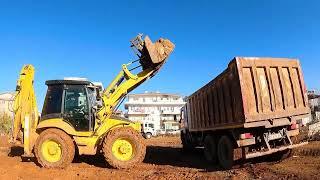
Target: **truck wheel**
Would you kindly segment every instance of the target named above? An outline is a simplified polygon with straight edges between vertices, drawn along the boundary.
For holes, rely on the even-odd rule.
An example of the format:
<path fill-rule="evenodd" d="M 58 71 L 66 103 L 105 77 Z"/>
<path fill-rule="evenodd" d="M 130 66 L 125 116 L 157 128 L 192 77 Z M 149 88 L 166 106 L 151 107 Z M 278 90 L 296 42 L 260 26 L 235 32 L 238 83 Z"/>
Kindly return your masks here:
<path fill-rule="evenodd" d="M 291 157 L 293 153 L 292 154 L 292 149 L 287 149 L 289 150 L 285 150 L 282 155 L 281 160 L 287 159 L 287 158 Z"/>
<path fill-rule="evenodd" d="M 193 147 L 188 137 L 187 138 L 187 134 L 182 131 L 181 131 L 180 135 L 181 141 L 183 148 L 183 152 L 191 152 L 193 149 Z"/>
<path fill-rule="evenodd" d="M 63 131 L 58 129 L 48 129 L 44 131 L 43 131 L 38 138 L 35 145 L 35 155 L 39 163 L 42 167 L 49 168 L 64 168 L 71 164 L 74 158 L 75 152 L 75 147 L 72 138 Z"/>
<path fill-rule="evenodd" d="M 130 127 L 121 127 L 110 131 L 107 135 L 104 140 L 103 146 L 103 150 L 104 156 L 108 164 L 115 168 L 120 169 L 125 169 L 130 168 L 143 161 L 145 157 L 146 151 L 146 147 L 144 143 L 141 135 Z"/>
<path fill-rule="evenodd" d="M 222 168 L 227 170 L 232 168 L 233 164 L 233 156 L 234 152 L 232 151 L 234 150 L 233 147 L 231 140 L 226 136 L 222 136 L 219 141 L 218 144 L 218 157 L 219 163 Z"/>
<path fill-rule="evenodd" d="M 215 162 L 215 161 L 217 157 L 217 152 L 215 139 L 210 135 L 208 135 L 205 137 L 204 144 L 204 154 L 207 161 L 212 163 Z"/>
<path fill-rule="evenodd" d="M 292 149 L 289 149 L 282 151 L 274 153 L 275 154 L 271 154 L 269 159 L 273 161 L 280 161 L 284 160 L 288 158 L 292 155 Z"/>
<path fill-rule="evenodd" d="M 152 136 L 152 134 L 150 133 L 146 133 L 145 136 L 146 139 L 150 139 Z"/>

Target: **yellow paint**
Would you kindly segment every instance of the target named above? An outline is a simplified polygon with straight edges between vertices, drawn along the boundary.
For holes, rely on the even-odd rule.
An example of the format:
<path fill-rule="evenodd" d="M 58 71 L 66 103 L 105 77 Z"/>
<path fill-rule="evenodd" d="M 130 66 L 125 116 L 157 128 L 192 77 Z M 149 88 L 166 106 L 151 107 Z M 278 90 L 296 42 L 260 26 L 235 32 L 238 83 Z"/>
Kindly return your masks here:
<path fill-rule="evenodd" d="M 32 152 L 34 142 L 30 142 L 31 138 L 30 137 L 34 132 L 35 134 L 36 126 L 38 123 L 38 112 L 34 90 L 33 84 L 34 80 L 34 75 L 35 71 L 33 65 L 24 65 L 19 75 L 19 78 L 17 82 L 17 87 L 14 102 L 14 106 L 13 108 L 15 116 L 14 115 L 13 132 L 12 138 L 14 143 L 16 141 L 21 128 L 23 128 L 25 142 L 24 143 L 24 150 L 25 154 L 30 155 Z"/>
<path fill-rule="evenodd" d="M 119 119 L 112 117 L 113 112 L 118 104 L 126 95 L 153 75 L 157 70 L 151 68 L 143 70 L 137 74 L 132 74 L 128 69 L 128 64 L 124 64 L 121 71 L 105 90 L 103 94 L 102 93 L 103 106 L 97 113 L 94 131 L 84 132 L 78 132 L 69 124 L 60 118 L 49 119 L 38 122 L 38 113 L 33 85 L 34 77 L 34 67 L 31 65 L 24 66 L 20 74 L 18 81 L 18 87 L 14 105 L 15 114 L 14 125 L 14 131 L 13 136 L 15 141 L 20 130 L 20 127 L 24 128 L 24 139 L 27 140 L 24 145 L 25 153 L 29 155 L 31 154 L 32 150 L 38 136 L 36 130 L 42 130 L 50 128 L 57 128 L 62 130 L 71 135 L 79 148 L 80 149 L 84 149 L 82 153 L 86 153 L 91 154 L 96 151 L 98 145 L 110 130 L 120 127 L 125 127 L 130 126 L 139 133 L 141 130 L 141 124 Z M 134 151 L 128 140 L 123 140 L 123 139 L 116 142 L 112 148 L 115 150 L 115 156 L 121 160 L 128 160 Z M 48 159 L 48 162 L 53 162 L 58 160 L 58 157 L 61 152 L 52 141 L 44 143 L 42 150 L 43 155 Z M 25 124 L 25 116 L 28 114 L 29 119 L 26 126 Z"/>
<path fill-rule="evenodd" d="M 151 68 L 149 69 L 144 70 L 141 72 L 135 75 L 130 72 L 127 67 L 129 65 L 123 64 L 122 69 L 116 77 L 105 90 L 102 96 L 103 104 L 104 104 L 103 108 L 100 109 L 97 115 L 98 115 L 98 119 L 101 121 L 107 121 L 111 116 L 114 110 L 120 101 L 130 92 L 145 81 L 150 77 L 151 77 L 156 70 Z M 100 122 L 96 122 L 96 124 L 98 123 Z"/>
<path fill-rule="evenodd" d="M 62 149 L 60 144 L 59 143 L 52 140 L 45 140 L 41 146 L 41 154 L 44 159 L 48 162 L 53 163 L 60 161 L 62 156 Z"/>
<path fill-rule="evenodd" d="M 92 135 L 92 132 L 79 132 L 74 129 L 71 125 L 64 121 L 60 118 L 53 118 L 55 119 L 50 119 L 44 120 L 39 123 L 37 127 L 37 129 L 55 128 L 56 128 L 60 129 L 66 132 L 67 134 L 75 136 L 87 136 L 87 137 Z"/>
<path fill-rule="evenodd" d="M 30 119 L 29 114 L 26 114 L 24 120 L 24 134 L 26 134 L 28 135 L 24 137 L 24 142 L 23 140 L 24 146 L 24 152 L 31 152 L 30 147 L 31 149 L 30 144 Z"/>
<path fill-rule="evenodd" d="M 114 157 L 121 161 L 128 161 L 132 159 L 134 155 L 135 150 L 133 145 L 130 140 L 123 138 L 119 139 L 118 139 L 113 143 L 112 148 L 112 153 Z"/>

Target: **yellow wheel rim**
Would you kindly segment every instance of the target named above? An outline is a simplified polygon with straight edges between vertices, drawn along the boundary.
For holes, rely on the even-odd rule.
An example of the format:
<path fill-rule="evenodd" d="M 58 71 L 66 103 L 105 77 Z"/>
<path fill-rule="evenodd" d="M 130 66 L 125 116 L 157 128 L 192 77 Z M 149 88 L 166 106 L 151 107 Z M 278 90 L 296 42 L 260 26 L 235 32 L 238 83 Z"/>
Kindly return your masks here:
<path fill-rule="evenodd" d="M 41 148 L 41 152 L 44 159 L 49 162 L 53 163 L 57 162 L 61 160 L 62 153 L 62 149 L 60 144 L 59 143 L 52 140 L 46 140 L 46 141 L 42 143 Z"/>
<path fill-rule="evenodd" d="M 134 155 L 134 146 L 129 140 L 125 139 L 118 139 L 113 143 L 112 148 L 112 153 L 118 160 L 123 161 L 128 161 L 132 159 Z"/>

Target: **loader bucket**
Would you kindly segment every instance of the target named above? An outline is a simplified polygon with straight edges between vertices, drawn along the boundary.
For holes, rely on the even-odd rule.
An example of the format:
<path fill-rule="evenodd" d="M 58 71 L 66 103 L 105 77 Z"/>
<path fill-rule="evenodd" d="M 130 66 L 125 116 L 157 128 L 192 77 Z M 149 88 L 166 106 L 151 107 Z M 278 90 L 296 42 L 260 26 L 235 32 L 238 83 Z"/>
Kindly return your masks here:
<path fill-rule="evenodd" d="M 170 40 L 161 38 L 154 43 L 151 40 L 147 35 L 143 41 L 142 40 L 142 35 L 138 35 L 135 39 L 131 41 L 132 43 L 140 53 L 140 63 L 142 66 L 144 70 L 149 68 L 153 68 L 154 69 L 159 70 L 161 67 L 166 61 L 169 56 L 173 51 L 175 47 L 175 46 Z M 139 41 L 141 43 L 133 42 L 135 41 Z"/>

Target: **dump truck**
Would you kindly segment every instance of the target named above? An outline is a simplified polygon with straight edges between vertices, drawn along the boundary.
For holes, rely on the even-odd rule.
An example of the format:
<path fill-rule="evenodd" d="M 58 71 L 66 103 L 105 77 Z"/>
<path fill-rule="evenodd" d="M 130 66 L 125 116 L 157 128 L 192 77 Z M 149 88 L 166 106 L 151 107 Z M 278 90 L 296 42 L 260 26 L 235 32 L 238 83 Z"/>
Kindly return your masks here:
<path fill-rule="evenodd" d="M 141 124 L 130 121 L 124 118 L 114 116 L 114 112 L 127 94 L 144 82 L 156 75 L 164 64 L 174 48 L 174 44 L 167 39 L 161 39 L 153 43 L 149 37 L 145 35 L 145 39 L 141 34 L 131 40 L 131 46 L 138 57 L 135 61 L 123 65 L 119 73 L 105 90 L 101 94 L 101 88 L 93 83 L 83 79 L 73 79 L 51 80 L 45 82 L 48 87 L 41 115 L 40 117 L 37 109 L 36 98 L 33 85 L 34 81 L 35 68 L 31 65 L 25 65 L 22 69 L 17 84 L 16 93 L 14 103 L 14 116 L 13 135 L 11 142 L 15 144 L 19 141 L 23 144 L 24 149 L 24 153 L 23 157 L 30 157 L 35 156 L 38 162 L 42 167 L 51 168 L 65 168 L 72 162 L 76 153 L 80 155 L 94 155 L 99 153 L 103 154 L 108 164 L 115 168 L 123 169 L 132 167 L 138 163 L 143 161 L 146 151 L 146 147 L 141 134 Z M 22 132 L 23 136 L 19 136 Z"/>
<path fill-rule="evenodd" d="M 290 155 L 291 149 L 305 144 L 305 142 L 296 142 L 294 137 L 298 135 L 302 119 L 309 116 L 310 110 L 308 104 L 307 94 L 301 67 L 298 60 L 281 58 L 263 58 L 235 57 L 229 64 L 227 69 L 210 82 L 188 97 L 186 99 L 186 104 L 183 108 L 181 138 L 184 150 L 190 150 L 196 147 L 203 147 L 205 158 L 210 162 L 214 163 L 218 162 L 223 169 L 232 169 L 236 150 L 240 150 L 241 158 L 248 159 L 261 156 L 270 155 L 274 157 L 284 158 Z"/>

